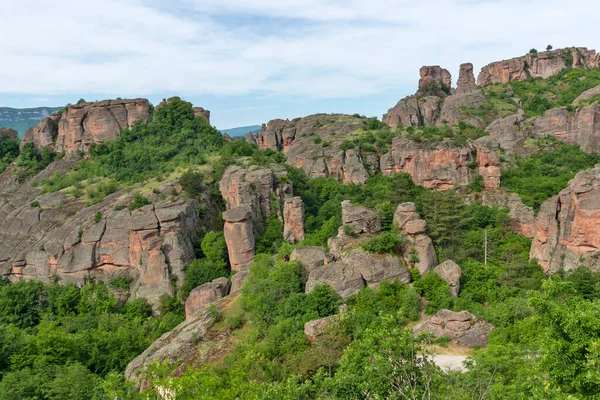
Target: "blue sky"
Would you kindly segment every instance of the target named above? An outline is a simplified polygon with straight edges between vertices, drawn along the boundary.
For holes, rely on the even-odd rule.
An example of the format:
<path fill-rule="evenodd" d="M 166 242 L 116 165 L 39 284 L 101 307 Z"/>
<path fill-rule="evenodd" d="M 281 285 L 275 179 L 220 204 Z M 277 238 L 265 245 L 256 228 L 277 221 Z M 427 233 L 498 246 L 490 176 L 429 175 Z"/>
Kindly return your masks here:
<path fill-rule="evenodd" d="M 99 2 L 56 0 L 51 5 L 41 0 L 0 1 L 0 15 L 7 16 L 0 25 L 0 53 L 2 61 L 0 72 L 0 106 L 27 107 L 72 103 L 84 97 L 87 101 L 118 97 L 146 97 L 156 104 L 163 98 L 176 95 L 211 110 L 213 124 L 222 129 L 263 123 L 274 118 L 292 118 L 318 112 L 341 112 L 380 116 L 401 98 L 415 91 L 421 65 L 440 65 L 451 70 L 455 83 L 460 62 L 474 62 L 476 72 L 486 63 L 523 54 L 533 47 L 596 46 L 600 2 L 589 0 L 490 0 L 486 1 L 452 0 L 443 1 L 337 0 L 237 0 L 174 0 L 169 2 L 134 0 L 106 0 Z"/>

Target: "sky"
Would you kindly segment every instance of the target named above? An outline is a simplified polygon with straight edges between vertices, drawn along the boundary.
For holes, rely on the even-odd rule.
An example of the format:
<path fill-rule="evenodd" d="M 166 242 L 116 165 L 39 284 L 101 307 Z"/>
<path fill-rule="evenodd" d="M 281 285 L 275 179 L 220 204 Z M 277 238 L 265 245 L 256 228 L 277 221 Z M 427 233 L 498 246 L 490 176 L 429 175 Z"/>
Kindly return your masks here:
<path fill-rule="evenodd" d="M 69 0 L 0 0 L 0 106 L 14 107 L 61 106 L 83 98 L 89 101 L 120 97 L 127 98 L 146 97 L 156 105 L 162 99 L 176 95 L 211 111 L 211 123 L 221 129 L 265 123 L 274 118 L 293 118 L 320 112 L 357 113 L 379 117 L 403 97 L 416 91 L 420 66 L 440 65 L 451 72 L 455 84 L 460 63 L 472 61 L 476 73 L 488 63 L 525 54 L 532 48 L 579 46 L 593 48 L 599 45 L 597 17 L 600 13 L 600 2 L 596 0 L 394 0 L 146 0 L 73 1 Z"/>

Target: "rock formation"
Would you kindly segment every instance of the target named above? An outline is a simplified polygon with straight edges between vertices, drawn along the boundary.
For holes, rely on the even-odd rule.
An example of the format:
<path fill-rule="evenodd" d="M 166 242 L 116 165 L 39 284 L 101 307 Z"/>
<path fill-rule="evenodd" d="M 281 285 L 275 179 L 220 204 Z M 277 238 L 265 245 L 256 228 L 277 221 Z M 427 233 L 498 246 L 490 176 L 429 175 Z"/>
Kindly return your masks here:
<path fill-rule="evenodd" d="M 342 207 L 342 222 L 343 226 L 347 226 L 357 235 L 365 233 L 370 234 L 378 234 L 381 230 L 381 225 L 378 214 L 374 211 L 364 207 L 353 205 L 350 201 L 346 200 L 341 203 Z"/>
<path fill-rule="evenodd" d="M 489 333 L 494 327 L 485 321 L 479 319 L 473 314 L 467 311 L 454 312 L 446 309 L 442 309 L 435 314 L 432 318 L 416 325 L 413 330 L 414 333 L 427 332 L 431 333 L 436 337 L 449 337 L 455 344 L 472 348 L 477 347 L 481 348 L 487 346 L 489 338 Z"/>
<path fill-rule="evenodd" d="M 600 85 L 597 86 L 586 91 L 585 91 L 575 99 L 571 104 L 576 105 L 582 101 L 588 100 L 595 96 L 600 95 Z"/>
<path fill-rule="evenodd" d="M 80 201 L 72 199 L 62 192 L 40 195 L 40 189 L 24 184 L 0 208 L 0 274 L 12 280 L 27 279 L 49 280 L 55 275 L 63 283 L 73 282 L 82 285 L 87 277 L 91 277 L 107 282 L 115 278 L 128 277 L 132 279 L 130 291 L 134 298 L 145 298 L 156 307 L 162 294 L 173 294 L 172 278 L 176 278 L 179 285 L 183 282 L 185 267 L 195 258 L 193 245 L 202 223 L 196 210 L 201 204 L 210 210 L 210 193 L 203 193 L 201 201 L 183 199 L 173 200 L 161 200 L 158 193 L 148 197 L 154 203 L 130 212 L 126 207 L 133 199 L 135 192 L 118 191 L 97 204 L 86 208 Z M 38 181 L 52 175 L 55 171 L 64 171 L 73 165 L 72 161 L 60 160 L 34 178 Z M 173 192 L 175 185 L 172 180 L 162 184 L 159 190 L 163 192 Z M 40 206 L 32 206 L 34 199 Z"/>
<path fill-rule="evenodd" d="M 210 124 L 210 111 L 205 109 L 202 107 L 193 107 L 194 115 L 197 117 L 201 117 L 205 119 L 208 124 Z"/>
<path fill-rule="evenodd" d="M 598 226 L 600 219 L 600 165 L 592 169 L 578 173 L 574 179 L 570 181 L 567 187 L 556 196 L 543 203 L 536 219 L 535 236 L 532 242 L 530 257 L 536 258 L 545 271 L 553 273 L 560 269 L 569 270 L 584 264 L 594 270 L 599 270 L 600 233 Z"/>
<path fill-rule="evenodd" d="M 325 256 L 325 249 L 321 246 L 301 246 L 295 248 L 292 252 L 290 256 L 290 261 L 297 261 L 301 263 L 304 267 L 306 272 L 309 273 L 316 268 L 324 264 Z"/>
<path fill-rule="evenodd" d="M 437 256 L 432 241 L 426 233 L 427 222 L 421 219 L 418 214 L 414 203 L 402 203 L 397 208 L 393 220 L 397 227 L 401 229 L 407 236 L 407 242 L 404 247 L 403 252 L 403 256 L 407 264 L 417 269 L 422 276 L 438 264 Z"/>
<path fill-rule="evenodd" d="M 438 86 L 438 89 L 442 87 L 442 85 L 449 89 L 451 86 L 451 75 L 448 70 L 444 69 L 439 66 L 424 66 L 420 68 L 420 78 L 418 86 L 419 90 L 418 93 L 428 94 L 427 92 L 433 87 Z"/>
<path fill-rule="evenodd" d="M 457 297 L 459 293 L 460 289 L 460 279 L 462 275 L 462 270 L 458 264 L 451 260 L 447 260 L 434 268 L 435 273 L 439 275 L 449 286 L 451 290 L 451 296 Z"/>
<path fill-rule="evenodd" d="M 485 129 L 487 133 L 498 142 L 499 147 L 503 149 L 506 153 L 511 155 L 513 154 L 522 156 L 526 155 L 526 149 L 524 145 L 526 139 L 533 136 L 533 128 L 523 122 L 526 120 L 525 112 L 520 108 L 517 113 L 494 121 Z"/>
<path fill-rule="evenodd" d="M 226 296 L 228 294 L 230 286 L 228 278 L 222 277 L 197 287 L 191 291 L 185 303 L 185 310 L 186 318 L 189 318 L 197 312 L 202 309 Z"/>
<path fill-rule="evenodd" d="M 223 230 L 228 250 L 230 264 L 232 271 L 240 271 L 248 269 L 252 263 L 255 253 L 255 233 L 253 220 L 254 208 L 251 204 L 247 204 L 234 207 L 222 214 L 222 216 L 225 222 Z"/>
<path fill-rule="evenodd" d="M 568 67 L 579 68 L 598 68 L 598 59 L 595 50 L 589 50 L 586 48 L 568 48 L 532 54 L 504 61 L 494 62 L 483 67 L 478 77 L 477 83 L 481 86 L 487 86 L 494 83 L 505 83 L 513 81 L 523 81 L 529 77 L 538 78 L 547 78 Z"/>
<path fill-rule="evenodd" d="M 400 125 L 405 127 L 412 126 L 422 126 L 435 125 L 439 119 L 443 101 L 440 97 L 434 96 L 415 96 L 406 97 L 402 99 L 393 107 L 389 109 L 387 113 L 382 116 L 382 121 L 394 129 Z"/>
<path fill-rule="evenodd" d="M 292 243 L 300 242 L 304 240 L 305 237 L 304 232 L 304 205 L 301 198 L 297 196 L 298 197 L 287 198 L 284 202 L 284 210 L 283 214 L 284 222 L 284 228 L 283 235 L 284 239 Z"/>
<path fill-rule="evenodd" d="M 530 238 L 534 238 L 535 232 L 536 217 L 532 208 L 524 205 L 518 194 L 507 192 L 501 189 L 496 190 L 487 190 L 482 192 L 477 198 L 482 204 L 490 207 L 495 206 L 504 207 L 509 209 L 509 216 L 511 220 L 511 224 L 512 230 L 525 236 Z"/>
<path fill-rule="evenodd" d="M 475 78 L 473 71 L 473 63 L 464 63 L 460 65 L 459 72 L 459 77 L 457 83 L 456 94 L 462 94 L 471 92 L 477 89 Z"/>
<path fill-rule="evenodd" d="M 149 102 L 145 99 L 135 99 L 131 100 L 108 100 L 92 103 L 83 103 L 67 107 L 61 114 L 54 114 L 44 119 L 35 127 L 29 129 L 23 139 L 23 143 L 32 142 L 36 147 L 51 146 L 57 152 L 75 153 L 79 151 L 87 153 L 92 143 L 101 143 L 105 141 L 115 139 L 123 129 L 130 128 L 138 121 L 145 123 L 149 117 Z"/>
<path fill-rule="evenodd" d="M 0 142 L 6 139 L 17 139 L 18 137 L 18 132 L 15 130 L 10 128 L 0 127 Z"/>
<path fill-rule="evenodd" d="M 329 316 L 307 322 L 304 326 L 304 333 L 309 342 L 313 343 L 320 339 L 325 333 L 328 327 L 332 326 L 332 324 L 339 320 L 339 314 Z"/>
<path fill-rule="evenodd" d="M 477 117 L 465 115 L 465 110 L 468 109 L 476 110 L 484 104 L 484 95 L 478 90 L 468 92 L 449 96 L 445 99 L 440 113 L 439 120 L 440 123 L 446 123 L 450 125 L 455 125 L 462 121 L 477 127 L 484 127 L 483 121 Z"/>

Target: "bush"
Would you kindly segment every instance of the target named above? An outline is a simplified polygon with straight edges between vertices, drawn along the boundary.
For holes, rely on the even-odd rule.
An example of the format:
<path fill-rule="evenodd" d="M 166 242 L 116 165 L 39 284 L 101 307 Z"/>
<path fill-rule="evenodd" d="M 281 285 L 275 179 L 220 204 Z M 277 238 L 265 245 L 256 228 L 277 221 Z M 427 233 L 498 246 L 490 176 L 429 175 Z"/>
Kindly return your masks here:
<path fill-rule="evenodd" d="M 98 210 L 95 214 L 94 219 L 94 223 L 99 223 L 102 219 L 102 213 L 99 211 Z"/>
<path fill-rule="evenodd" d="M 397 232 L 393 231 L 391 232 L 384 232 L 372 238 L 366 242 L 362 244 L 363 249 L 370 252 L 375 253 L 389 253 L 399 251 L 403 241 L 399 236 Z"/>
<path fill-rule="evenodd" d="M 195 288 L 205 283 L 210 282 L 213 280 L 227 275 L 227 271 L 223 264 L 205 259 L 200 259 L 198 260 L 194 260 L 186 269 L 185 274 L 185 278 L 180 290 L 181 290 L 180 294 L 182 299 L 186 299 L 191 291 Z"/>
<path fill-rule="evenodd" d="M 129 212 L 147 205 L 151 204 L 149 200 L 145 197 L 139 193 L 136 193 L 131 203 L 129 204 L 128 208 Z"/>
<path fill-rule="evenodd" d="M 443 308 L 452 308 L 452 299 L 450 289 L 447 283 L 436 273 L 432 271 L 428 271 L 419 281 L 414 282 L 413 287 L 424 297 L 429 301 L 426 307 L 426 312 L 429 314 L 433 314 Z"/>
<path fill-rule="evenodd" d="M 183 173 L 179 180 L 179 182 L 183 189 L 189 196 L 193 197 L 197 197 L 201 194 L 204 189 L 204 176 L 201 172 L 197 172 L 189 169 L 184 173 Z"/>

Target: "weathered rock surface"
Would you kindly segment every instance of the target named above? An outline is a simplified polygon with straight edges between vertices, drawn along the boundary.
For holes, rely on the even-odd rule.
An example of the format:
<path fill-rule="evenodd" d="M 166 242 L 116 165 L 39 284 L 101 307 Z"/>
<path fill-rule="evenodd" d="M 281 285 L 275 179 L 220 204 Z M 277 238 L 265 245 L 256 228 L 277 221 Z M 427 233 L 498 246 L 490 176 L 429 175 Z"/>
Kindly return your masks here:
<path fill-rule="evenodd" d="M 93 143 L 101 143 L 105 141 L 115 139 L 123 129 L 130 128 L 137 122 L 146 123 L 149 117 L 149 102 L 145 99 L 133 99 L 131 100 L 108 100 L 92 103 L 83 103 L 70 106 L 59 115 L 55 114 L 43 119 L 38 125 L 29 129 L 23 139 L 24 143 L 32 142 L 36 147 L 51 146 L 57 152 L 75 153 L 79 151 L 88 152 L 89 146 Z"/>
<path fill-rule="evenodd" d="M 530 257 L 537 259 L 546 272 L 556 273 L 561 267 L 568 271 L 582 265 L 587 266 L 594 270 L 600 270 L 600 262 L 597 256 L 600 249 L 600 231 L 598 227 L 600 223 L 600 165 L 592 169 L 578 173 L 574 179 L 569 182 L 568 187 L 563 190 L 556 196 L 543 203 L 536 219 L 535 236 L 532 243 Z"/>
<path fill-rule="evenodd" d="M 600 85 L 597 86 L 586 91 L 585 91 L 575 99 L 572 103 L 573 105 L 577 105 L 579 102 L 583 101 L 588 100 L 597 95 L 600 95 Z"/>
<path fill-rule="evenodd" d="M 422 276 L 428 271 L 434 268 L 438 263 L 437 256 L 432 241 L 426 233 L 427 222 L 421 219 L 417 213 L 415 203 L 401 203 L 397 208 L 393 219 L 394 223 L 406 234 L 407 242 L 403 249 L 403 256 L 407 265 L 409 265 L 418 270 Z"/>
<path fill-rule="evenodd" d="M 186 318 L 189 318 L 197 312 L 202 309 L 226 296 L 229 292 L 230 286 L 229 280 L 225 277 L 221 277 L 197 287 L 191 291 L 185 303 L 185 310 Z"/>
<path fill-rule="evenodd" d="M 39 188 L 24 183 L 14 193 L 6 196 L 0 210 L 0 274 L 12 280 L 29 279 L 49 280 L 55 274 L 61 282 L 83 284 L 87 276 L 106 281 L 121 277 L 132 277 L 131 294 L 133 298 L 146 298 L 153 306 L 158 306 L 160 295 L 174 293 L 171 278 L 175 277 L 180 285 L 183 281 L 185 268 L 195 258 L 193 245 L 203 224 L 210 226 L 211 215 L 204 222 L 199 218 L 197 209 L 201 204 L 211 211 L 210 192 L 202 194 L 201 201 L 182 199 L 174 200 L 160 200 L 158 193 L 148 197 L 154 203 L 130 212 L 126 208 L 136 193 L 116 192 L 99 203 L 85 208 L 81 201 L 70 198 L 61 191 L 41 196 Z M 66 158 L 54 163 L 35 177 L 35 181 L 51 176 L 57 171 L 66 171 L 76 161 Z M 173 187 L 173 182 L 168 180 L 160 188 Z M 40 207 L 30 207 L 32 200 L 39 201 Z M 101 217 L 99 221 L 95 222 L 97 212 Z"/>
<path fill-rule="evenodd" d="M 468 347 L 483 347 L 487 346 L 489 338 L 489 333 L 493 326 L 485 321 L 479 319 L 473 314 L 466 311 L 454 312 L 446 309 L 442 309 L 435 314 L 432 318 L 417 325 L 413 329 L 414 333 L 427 332 L 431 333 L 436 337 L 447 337 L 457 344 Z"/>
<path fill-rule="evenodd" d="M 329 326 L 337 320 L 339 319 L 339 315 L 336 314 L 316 320 L 308 321 L 304 326 L 304 333 L 307 339 L 312 343 L 313 343 L 323 336 Z"/>
<path fill-rule="evenodd" d="M 459 77 L 457 83 L 456 94 L 462 94 L 471 92 L 477 89 L 475 77 L 473 71 L 473 63 L 464 63 L 460 65 L 459 72 Z"/>
<path fill-rule="evenodd" d="M 420 92 L 427 92 L 430 87 L 441 84 L 448 88 L 452 87 L 451 86 L 451 75 L 449 71 L 438 66 L 424 66 L 420 68 L 420 78 L 418 86 Z"/>
<path fill-rule="evenodd" d="M 574 114 L 570 113 L 566 107 L 557 108 L 549 110 L 542 116 L 537 118 L 533 121 L 535 128 L 535 136 L 540 137 L 553 136 L 559 140 L 569 144 L 575 144 L 581 147 L 582 151 L 600 153 L 600 103 L 596 102 L 585 107 L 578 109 Z"/>
<path fill-rule="evenodd" d="M 586 67 L 598 68 L 598 59 L 595 50 L 589 50 L 586 48 L 569 48 L 565 49 L 559 49 L 548 52 L 542 52 L 535 55 L 530 54 L 509 60 L 494 62 L 483 67 L 478 77 L 478 85 L 485 86 L 495 83 L 505 83 L 513 81 L 523 81 L 529 77 L 540 78 L 547 78 L 568 67 L 579 68 L 588 68 Z M 570 57 L 573 61 L 567 66 L 567 62 Z"/>
<path fill-rule="evenodd" d="M 359 271 L 353 266 L 341 261 L 338 261 L 322 266 L 316 268 L 310 272 L 305 288 L 305 293 L 310 293 L 316 286 L 323 285 L 328 285 L 342 297 L 344 298 L 356 293 L 365 285 L 363 278 Z"/>
<path fill-rule="evenodd" d="M 446 97 L 441 110 L 439 118 L 439 123 L 446 123 L 450 125 L 455 125 L 462 121 L 477 127 L 483 127 L 484 125 L 483 121 L 479 118 L 465 115 L 464 110 L 469 109 L 476 110 L 484 104 L 484 97 L 480 90 L 476 90 L 467 92 Z"/>
<path fill-rule="evenodd" d="M 354 116 L 335 114 L 317 114 L 291 120 L 273 120 L 264 126 L 255 141 L 260 149 L 270 149 L 276 151 L 282 151 L 286 157 L 287 163 L 298 168 L 302 168 L 309 177 L 332 177 L 346 183 L 364 183 L 369 176 L 361 156 L 355 149 L 341 150 L 340 145 L 350 134 L 365 127 L 365 120 Z"/>
<path fill-rule="evenodd" d="M 230 294 L 234 294 L 240 292 L 241 289 L 243 285 L 247 279 L 249 275 L 249 271 L 247 270 L 245 271 L 239 271 L 233 275 L 231 277 L 231 283 Z"/>
<path fill-rule="evenodd" d="M 253 220 L 254 208 L 251 204 L 247 204 L 234 207 L 222 214 L 222 216 L 225 222 L 224 227 L 224 235 L 228 250 L 230 264 L 232 271 L 238 271 L 247 270 L 252 263 L 255 253 L 255 233 Z"/>
<path fill-rule="evenodd" d="M 150 345 L 147 349 L 128 364 L 125 371 L 125 377 L 129 380 L 137 380 L 137 374 L 141 373 L 147 366 L 155 362 L 163 363 L 168 362 L 173 364 L 181 361 L 184 366 L 192 362 L 197 360 L 199 356 L 198 351 L 201 344 L 209 340 L 209 330 L 215 322 L 214 316 L 205 309 L 197 312 L 169 332 L 166 333 Z M 223 302 L 228 302 L 230 299 L 224 299 L 216 304 L 218 308 L 221 308 Z"/>
<path fill-rule="evenodd" d="M 303 246 L 299 247 L 296 247 L 292 252 L 290 256 L 290 261 L 297 261 L 301 263 L 305 268 L 305 270 L 309 273 L 316 268 L 320 266 L 324 265 L 325 255 L 325 249 L 321 246 Z"/>
<path fill-rule="evenodd" d="M 478 199 L 482 204 L 490 207 L 495 206 L 504 207 L 509 209 L 509 216 L 511 220 L 512 229 L 516 232 L 528 237 L 531 238 L 535 235 L 536 216 L 532 208 L 524 205 L 518 194 L 504 191 L 505 190 L 487 190 L 482 192 L 478 198 Z"/>
<path fill-rule="evenodd" d="M 355 234 L 361 234 L 365 233 L 374 234 L 381 232 L 381 223 L 378 214 L 374 211 L 364 207 L 353 205 L 350 201 L 346 200 L 342 202 L 342 224 L 348 226 L 353 230 Z"/>
<path fill-rule="evenodd" d="M 300 242 L 304 240 L 305 237 L 304 232 L 304 205 L 302 200 L 299 196 L 288 198 L 284 201 L 284 209 L 283 213 L 284 223 L 284 228 L 283 235 L 284 239 L 292 243 Z"/>
<path fill-rule="evenodd" d="M 202 107 L 193 107 L 194 115 L 197 117 L 201 117 L 205 119 L 208 124 L 210 124 L 210 111 L 205 109 Z"/>
<path fill-rule="evenodd" d="M 498 144 L 507 154 L 526 155 L 526 149 L 524 145 L 526 139 L 533 136 L 533 127 L 524 123 L 526 117 L 525 112 L 520 108 L 517 113 L 494 121 L 486 128 L 486 132 L 493 138 L 497 140 Z"/>
<path fill-rule="evenodd" d="M 458 264 L 451 260 L 447 260 L 434 268 L 435 273 L 439 275 L 450 287 L 452 296 L 457 297 L 459 293 L 460 289 L 460 279 L 462 275 L 462 270 Z"/>
<path fill-rule="evenodd" d="M 18 132 L 15 130 L 10 128 L 0 127 L 0 142 L 6 139 L 17 139 L 18 137 Z"/>
<path fill-rule="evenodd" d="M 389 109 L 387 113 L 382 116 L 382 121 L 391 127 L 394 128 L 400 125 L 405 126 L 423 126 L 434 125 L 439 121 L 442 108 L 443 101 L 440 97 L 434 96 L 415 96 L 406 97 L 402 99 L 393 107 Z"/>

